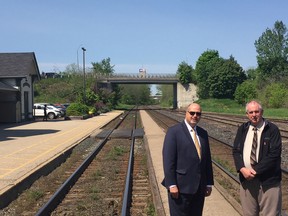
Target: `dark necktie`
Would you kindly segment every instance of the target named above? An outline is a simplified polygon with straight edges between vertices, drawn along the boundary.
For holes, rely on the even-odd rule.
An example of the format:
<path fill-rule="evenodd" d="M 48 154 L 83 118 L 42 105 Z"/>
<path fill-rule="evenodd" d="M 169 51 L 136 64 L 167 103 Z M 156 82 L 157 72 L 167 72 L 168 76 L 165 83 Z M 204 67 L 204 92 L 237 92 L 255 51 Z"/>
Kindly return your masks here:
<path fill-rule="evenodd" d="M 254 131 L 254 133 L 252 145 L 251 151 L 250 160 L 251 165 L 255 165 L 257 163 L 256 158 L 257 141 L 257 129 L 255 126 L 252 130 Z"/>

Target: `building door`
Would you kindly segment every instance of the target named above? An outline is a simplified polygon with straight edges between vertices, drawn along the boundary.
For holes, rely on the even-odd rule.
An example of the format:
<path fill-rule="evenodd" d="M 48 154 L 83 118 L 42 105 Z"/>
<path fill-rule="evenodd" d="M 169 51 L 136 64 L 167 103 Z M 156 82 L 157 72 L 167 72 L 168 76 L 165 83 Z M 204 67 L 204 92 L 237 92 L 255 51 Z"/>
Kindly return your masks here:
<path fill-rule="evenodd" d="M 28 95 L 29 95 L 27 91 L 25 91 L 24 94 L 24 120 L 28 120 L 29 118 L 28 113 L 29 115 L 29 107 L 28 103 L 29 99 L 28 101 Z"/>

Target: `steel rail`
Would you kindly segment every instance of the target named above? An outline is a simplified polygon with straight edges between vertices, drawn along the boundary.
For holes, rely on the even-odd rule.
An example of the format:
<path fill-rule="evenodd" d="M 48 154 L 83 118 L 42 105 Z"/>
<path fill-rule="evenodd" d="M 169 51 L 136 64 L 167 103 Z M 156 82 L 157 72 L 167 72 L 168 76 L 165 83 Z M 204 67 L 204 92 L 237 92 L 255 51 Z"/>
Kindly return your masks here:
<path fill-rule="evenodd" d="M 125 185 L 124 195 L 123 198 L 121 215 L 124 216 L 129 215 L 129 208 L 132 206 L 129 206 L 129 202 L 131 204 L 132 187 L 134 160 L 134 153 L 135 139 L 135 135 L 134 135 L 137 123 L 137 113 L 136 111 L 134 126 L 132 134 L 132 138 L 130 150 L 129 161 L 126 178 Z"/>
<path fill-rule="evenodd" d="M 239 179 L 225 168 L 217 162 L 216 161 L 212 159 L 213 164 L 214 164 L 220 169 L 227 175 L 231 178 L 236 182 L 240 184 L 240 183 Z"/>

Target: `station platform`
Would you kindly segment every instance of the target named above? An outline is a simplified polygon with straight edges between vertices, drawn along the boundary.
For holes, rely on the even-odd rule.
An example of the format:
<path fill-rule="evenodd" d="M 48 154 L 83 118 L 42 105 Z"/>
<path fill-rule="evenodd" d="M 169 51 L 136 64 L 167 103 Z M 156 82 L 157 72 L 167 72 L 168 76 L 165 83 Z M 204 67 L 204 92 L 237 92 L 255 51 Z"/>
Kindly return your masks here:
<path fill-rule="evenodd" d="M 0 125 L 0 196 L 8 191 L 15 185 L 19 184 L 32 173 L 39 169 L 55 158 L 62 154 L 71 147 L 78 144 L 87 137 L 95 133 L 108 122 L 121 115 L 124 111 L 113 111 L 84 120 L 56 120 L 40 121 L 24 124 Z M 140 111 L 142 121 L 145 133 L 144 139 L 146 140 L 149 148 L 157 186 L 159 190 L 164 209 L 164 215 L 169 215 L 168 199 L 166 190 L 161 184 L 164 175 L 162 165 L 162 148 L 165 134 L 161 128 L 157 125 L 145 111 Z M 236 216 L 240 215 L 221 194 L 214 186 L 213 188 L 212 195 L 206 198 L 203 215 L 206 216 Z"/>
<path fill-rule="evenodd" d="M 104 113 L 98 116 L 84 120 L 59 120 L 37 121 L 24 124 L 1 124 L 0 131 L 0 196 L 15 185 L 19 184 L 34 172 L 42 167 L 52 160 L 65 152 L 66 150 L 79 143 L 86 138 L 96 130 L 102 127 L 110 121 L 123 113 L 123 111 L 113 111 L 108 113 Z"/>

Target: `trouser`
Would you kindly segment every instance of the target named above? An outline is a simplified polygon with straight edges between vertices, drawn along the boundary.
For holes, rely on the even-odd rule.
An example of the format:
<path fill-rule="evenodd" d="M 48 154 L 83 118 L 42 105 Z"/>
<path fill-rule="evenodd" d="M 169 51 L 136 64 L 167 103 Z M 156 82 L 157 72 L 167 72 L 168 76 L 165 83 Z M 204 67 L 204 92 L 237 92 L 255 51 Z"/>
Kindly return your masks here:
<path fill-rule="evenodd" d="M 275 185 L 267 187 L 266 186 L 262 186 L 260 181 L 256 178 L 249 181 L 247 180 L 241 183 L 240 188 L 240 198 L 242 206 L 243 212 L 243 216 L 256 216 L 260 215 L 269 216 L 280 216 L 281 214 L 282 197 L 281 188 L 281 184 L 279 183 Z"/>
<path fill-rule="evenodd" d="M 172 198 L 172 197 L 168 191 L 168 199 L 170 211 L 170 216 L 202 216 L 202 214 L 204 203 L 204 199 L 205 199 L 204 195 L 199 193 L 199 191 L 195 194 L 181 194 L 180 192 L 178 199 L 176 199 Z"/>

